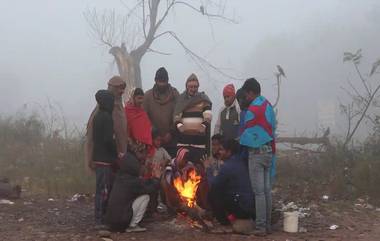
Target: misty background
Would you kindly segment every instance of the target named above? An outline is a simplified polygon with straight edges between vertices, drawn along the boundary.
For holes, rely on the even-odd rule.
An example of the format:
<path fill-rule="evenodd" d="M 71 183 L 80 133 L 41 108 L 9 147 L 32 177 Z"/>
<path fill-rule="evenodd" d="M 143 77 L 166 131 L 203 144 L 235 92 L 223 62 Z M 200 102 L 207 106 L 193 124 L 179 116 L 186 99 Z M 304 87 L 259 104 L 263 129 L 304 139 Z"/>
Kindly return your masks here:
<path fill-rule="evenodd" d="M 228 2 L 226 12 L 235 16 L 239 23 L 232 24 L 217 20 L 210 20 L 184 8 L 178 8 L 168 18 L 163 27 L 173 29 L 191 49 L 227 72 L 243 79 L 255 77 L 261 82 L 263 95 L 274 101 L 276 93 L 274 72 L 277 64 L 282 66 L 287 76 L 283 81 L 279 108 L 280 134 L 289 135 L 304 133 L 311 134 L 319 130 L 321 126 L 320 116 L 326 106 L 339 116 L 338 103 L 346 99 L 341 87 L 345 85 L 347 80 L 358 81 L 352 65 L 342 62 L 343 52 L 348 51 L 354 52 L 362 47 L 364 56 L 361 67 L 366 74 L 374 61 L 380 57 L 379 41 L 380 37 L 380 3 L 375 0 L 331 0 L 309 1 L 298 0 L 276 1 L 250 1 L 236 0 Z M 69 122 L 83 129 L 95 104 L 94 93 L 99 89 L 106 88 L 108 79 L 118 73 L 112 56 L 108 52 L 108 48 L 99 44 L 89 33 L 89 28 L 82 13 L 89 9 L 115 9 L 116 13 L 124 14 L 129 11 L 120 0 L 101 1 L 97 0 L 72 0 L 60 1 L 56 0 L 14 1 L 0 0 L 0 79 L 1 83 L 0 102 L 0 115 L 10 115 L 22 110 L 26 106 L 31 109 L 38 104 L 42 105 L 49 100 L 62 106 L 63 112 Z M 162 66 L 166 67 L 169 73 L 170 83 L 181 92 L 184 90 L 186 78 L 193 72 L 197 74 L 200 80 L 200 90 L 207 92 L 214 104 L 214 114 L 223 105 L 222 88 L 226 83 L 234 83 L 238 89 L 243 82 L 205 73 L 196 66 L 177 43 L 169 39 L 163 38 L 153 43 L 154 49 L 172 53 L 169 57 L 150 53 L 143 58 L 142 65 L 143 89 L 147 90 L 153 86 L 155 71 Z M 333 132 L 339 133 L 341 125 L 337 116 Z"/>

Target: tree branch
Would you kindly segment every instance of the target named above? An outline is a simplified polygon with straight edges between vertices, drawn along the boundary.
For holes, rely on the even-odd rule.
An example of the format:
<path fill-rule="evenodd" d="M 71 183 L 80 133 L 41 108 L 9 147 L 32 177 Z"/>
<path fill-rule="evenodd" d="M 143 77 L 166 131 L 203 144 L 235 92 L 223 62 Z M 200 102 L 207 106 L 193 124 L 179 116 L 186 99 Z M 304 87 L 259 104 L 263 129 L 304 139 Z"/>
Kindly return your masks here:
<path fill-rule="evenodd" d="M 231 23 L 237 24 L 238 22 L 234 19 L 228 18 L 220 14 L 212 14 L 207 12 L 205 8 L 204 10 L 204 6 L 200 6 L 202 7 L 200 8 L 195 7 L 187 2 L 183 1 L 174 1 L 173 0 L 174 4 L 183 5 L 205 16 L 212 18 L 218 18 Z M 203 7 L 203 10 L 200 9 Z"/>
<path fill-rule="evenodd" d="M 366 81 L 364 77 L 362 75 L 359 69 L 357 64 L 354 61 L 354 64 L 356 71 L 364 86 L 367 92 L 369 98 L 370 95 L 371 97 L 371 92 L 368 87 L 366 83 Z"/>
<path fill-rule="evenodd" d="M 171 31 L 166 31 L 168 32 L 164 34 L 168 34 L 175 40 L 176 40 L 185 51 L 186 55 L 187 53 L 201 69 L 204 70 L 204 69 L 202 65 L 204 65 L 208 67 L 221 75 L 227 78 L 233 79 L 236 80 L 243 80 L 242 78 L 238 78 L 230 75 L 226 73 L 219 68 L 209 62 L 209 61 L 202 57 L 197 54 L 187 47 L 184 43 L 175 33 Z"/>
<path fill-rule="evenodd" d="M 365 117 L 369 107 L 370 107 L 370 104 L 378 91 L 379 91 L 380 87 L 380 83 L 369 98 L 368 101 L 368 102 L 365 107 L 361 114 L 360 118 L 359 119 L 356 123 L 350 134 L 346 140 L 343 146 L 345 147 L 352 138 L 359 126 L 364 117 Z"/>
<path fill-rule="evenodd" d="M 160 51 L 155 50 L 151 48 L 148 48 L 147 52 L 151 52 L 159 54 L 169 56 L 167 55 L 171 55 L 171 53 L 168 53 Z"/>

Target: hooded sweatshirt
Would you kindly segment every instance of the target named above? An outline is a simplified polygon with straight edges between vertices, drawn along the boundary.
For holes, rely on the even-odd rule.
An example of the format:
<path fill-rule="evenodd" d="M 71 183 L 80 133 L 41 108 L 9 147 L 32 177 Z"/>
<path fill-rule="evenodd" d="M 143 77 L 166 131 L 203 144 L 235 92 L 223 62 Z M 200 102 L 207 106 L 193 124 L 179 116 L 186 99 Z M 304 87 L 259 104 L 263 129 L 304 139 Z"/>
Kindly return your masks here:
<path fill-rule="evenodd" d="M 93 150 L 93 162 L 98 163 L 111 164 L 115 160 L 117 155 L 116 150 L 115 141 L 113 137 L 114 135 L 112 115 L 114 104 L 114 97 L 109 91 L 105 90 L 99 90 L 95 95 L 98 105 L 99 109 L 94 117 L 93 124 L 93 135 L 92 135 L 94 147 Z"/>
<path fill-rule="evenodd" d="M 114 107 L 112 113 L 113 127 L 115 136 L 116 148 L 118 153 L 125 153 L 127 146 L 127 127 L 126 118 L 122 102 L 122 97 L 118 95 L 118 86 L 122 86 L 126 84 L 125 83 L 120 76 L 114 76 L 109 80 L 108 85 L 108 89 L 114 96 Z M 93 121 L 94 117 L 99 110 L 99 106 L 97 105 L 92 112 L 90 116 L 87 124 L 87 128 L 85 144 L 85 157 L 86 167 L 89 167 L 92 162 L 94 161 L 93 156 L 94 143 L 93 142 Z"/>
<path fill-rule="evenodd" d="M 140 195 L 153 193 L 158 187 L 158 183 L 150 182 L 148 183 L 139 178 L 140 168 L 140 163 L 134 154 L 127 152 L 120 162 L 119 165 L 120 169 L 119 169 L 115 179 L 108 203 L 105 219 L 107 224 L 110 226 L 112 231 L 124 231 L 129 226 L 133 213 L 132 205 L 134 200 Z"/>

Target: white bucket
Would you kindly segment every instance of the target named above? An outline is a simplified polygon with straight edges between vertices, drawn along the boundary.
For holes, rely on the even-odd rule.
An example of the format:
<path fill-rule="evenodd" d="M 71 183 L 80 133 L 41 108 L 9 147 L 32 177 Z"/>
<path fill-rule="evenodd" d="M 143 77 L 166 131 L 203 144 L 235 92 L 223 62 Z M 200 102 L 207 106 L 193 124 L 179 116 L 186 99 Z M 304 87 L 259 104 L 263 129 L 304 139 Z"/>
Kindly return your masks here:
<path fill-rule="evenodd" d="M 285 232 L 294 233 L 298 232 L 298 221 L 299 213 L 296 211 L 292 211 L 294 212 L 284 212 L 284 217 L 283 228 Z"/>

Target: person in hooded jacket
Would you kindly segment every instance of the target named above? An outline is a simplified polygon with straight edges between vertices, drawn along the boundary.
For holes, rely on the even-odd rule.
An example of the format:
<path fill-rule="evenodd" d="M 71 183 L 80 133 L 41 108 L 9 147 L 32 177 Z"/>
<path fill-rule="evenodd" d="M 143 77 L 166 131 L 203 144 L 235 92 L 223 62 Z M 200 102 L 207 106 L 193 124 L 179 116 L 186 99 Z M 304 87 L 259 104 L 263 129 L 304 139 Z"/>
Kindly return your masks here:
<path fill-rule="evenodd" d="M 114 135 L 112 113 L 114 106 L 114 98 L 111 92 L 107 90 L 99 90 L 95 96 L 99 109 L 99 111 L 95 114 L 93 122 L 92 136 L 94 145 L 93 152 L 93 157 L 96 175 L 95 213 L 95 219 L 97 224 L 100 225 L 104 224 L 103 217 L 105 213 L 108 199 L 112 186 L 113 178 L 112 166 L 117 158 L 116 145 Z"/>
<path fill-rule="evenodd" d="M 110 196 L 108 209 L 105 218 L 107 224 L 110 228 L 111 231 L 120 232 L 143 232 L 147 230 L 139 225 L 140 221 L 142 220 L 146 211 L 150 199 L 150 195 L 158 190 L 158 183 L 150 181 L 148 183 L 139 177 L 140 173 L 141 165 L 145 160 L 147 155 L 145 147 L 136 147 L 134 148 L 130 148 L 124 157 L 119 162 L 119 169 L 116 175 L 112 191 Z"/>
<path fill-rule="evenodd" d="M 123 156 L 127 148 L 127 122 L 123 105 L 122 100 L 122 96 L 126 88 L 126 84 L 120 76 L 113 76 L 108 82 L 108 90 L 114 97 L 114 105 L 112 113 L 113 126 L 117 152 L 119 159 Z M 94 164 L 93 151 L 94 147 L 93 138 L 93 121 L 95 116 L 99 110 L 99 106 L 97 105 L 92 112 L 89 118 L 87 125 L 87 129 L 84 148 L 85 157 L 84 159 L 88 170 L 94 170 L 95 166 Z"/>

